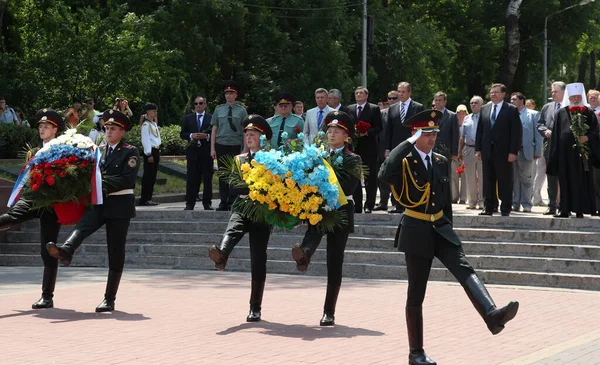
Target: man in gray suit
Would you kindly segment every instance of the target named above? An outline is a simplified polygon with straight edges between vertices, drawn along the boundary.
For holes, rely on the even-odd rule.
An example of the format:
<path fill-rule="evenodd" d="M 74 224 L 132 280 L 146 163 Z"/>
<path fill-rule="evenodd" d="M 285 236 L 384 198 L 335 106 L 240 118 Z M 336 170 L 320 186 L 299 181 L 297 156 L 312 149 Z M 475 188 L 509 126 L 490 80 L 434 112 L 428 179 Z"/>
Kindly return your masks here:
<path fill-rule="evenodd" d="M 304 140 L 306 144 L 311 144 L 321 128 L 325 117 L 332 109 L 328 105 L 328 91 L 322 87 L 315 90 L 315 101 L 317 106 L 307 111 L 306 114 L 303 133 L 304 135 Z"/>
<path fill-rule="evenodd" d="M 511 103 L 517 107 L 522 125 L 522 145 L 515 163 L 513 163 L 513 175 L 514 179 L 513 190 L 513 211 L 519 211 L 521 206 L 523 207 L 523 212 L 531 212 L 533 195 L 533 182 L 535 170 L 535 161 L 541 157 L 543 144 L 542 136 L 537 131 L 537 122 L 539 118 L 539 112 L 525 108 L 526 97 L 520 92 L 513 92 L 510 99 Z"/>
<path fill-rule="evenodd" d="M 555 121 L 556 113 L 562 106 L 561 104 L 563 99 L 566 87 L 565 83 L 561 81 L 552 82 L 552 90 L 551 92 L 553 101 L 544 105 L 540 113 L 540 117 L 538 123 L 538 130 L 544 139 L 544 144 L 546 147 L 552 132 Z M 553 215 L 557 213 L 558 176 L 551 175 L 547 175 L 549 203 L 548 208 L 544 215 Z M 548 159 L 548 149 L 546 148 L 543 154 L 543 162 L 546 163 Z"/>

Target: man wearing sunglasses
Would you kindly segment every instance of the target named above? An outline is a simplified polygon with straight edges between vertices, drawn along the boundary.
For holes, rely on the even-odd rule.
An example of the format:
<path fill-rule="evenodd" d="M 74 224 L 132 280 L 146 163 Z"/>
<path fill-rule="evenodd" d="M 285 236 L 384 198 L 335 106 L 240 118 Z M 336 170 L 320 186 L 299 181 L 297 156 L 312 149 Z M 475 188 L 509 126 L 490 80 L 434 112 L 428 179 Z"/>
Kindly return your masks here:
<path fill-rule="evenodd" d="M 201 96 L 196 96 L 193 100 L 194 112 L 186 116 L 182 125 L 180 137 L 184 140 L 189 141 L 186 153 L 187 176 L 186 183 L 186 206 L 184 210 L 194 210 L 196 199 L 201 182 L 204 184 L 202 202 L 205 210 L 213 210 L 211 203 L 212 195 L 213 159 L 210 154 L 211 150 L 211 144 L 210 140 L 212 127 L 211 123 L 212 119 L 212 115 L 206 112 L 206 99 Z"/>

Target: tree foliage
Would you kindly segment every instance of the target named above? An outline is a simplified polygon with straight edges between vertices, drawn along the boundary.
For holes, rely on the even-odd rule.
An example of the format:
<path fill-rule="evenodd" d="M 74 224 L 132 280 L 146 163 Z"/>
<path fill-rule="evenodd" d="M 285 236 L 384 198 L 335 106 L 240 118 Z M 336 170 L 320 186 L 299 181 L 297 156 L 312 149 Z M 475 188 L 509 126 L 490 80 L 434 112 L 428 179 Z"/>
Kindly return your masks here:
<path fill-rule="evenodd" d="M 221 80 L 236 78 L 242 89 L 241 100 L 251 112 L 270 115 L 273 95 L 280 90 L 290 91 L 310 107 L 314 105 L 312 92 L 319 87 L 342 89 L 345 104 L 351 103 L 353 90 L 361 81 L 362 3 L 357 0 L 130 0 L 15 0 L 0 2 L 0 95 L 6 95 L 11 106 L 20 105 L 30 116 L 41 106 L 64 110 L 69 107 L 71 98 L 91 96 L 97 99 L 98 109 L 109 107 L 115 96 L 128 98 L 137 118 L 145 102 L 158 103 L 160 124 L 178 124 L 191 108 L 191 98 L 196 95 L 206 96 L 211 108 L 222 102 Z M 368 49 L 368 85 L 373 103 L 402 81 L 409 81 L 413 87 L 413 98 L 427 104 L 439 89 L 448 93 L 450 108 L 465 102 L 474 94 L 485 96 L 490 83 L 504 80 L 512 91 L 521 91 L 528 97 L 539 99 L 542 89 L 544 17 L 579 2 L 579 0 L 494 0 L 381 1 L 368 1 L 368 12 L 374 19 L 374 38 Z M 595 70 L 600 49 L 599 4 L 593 3 L 551 16 L 548 23 L 548 37 L 551 50 L 549 80 L 584 81 L 588 88 L 598 86 Z M 510 4 L 518 4 L 518 10 L 508 11 Z"/>

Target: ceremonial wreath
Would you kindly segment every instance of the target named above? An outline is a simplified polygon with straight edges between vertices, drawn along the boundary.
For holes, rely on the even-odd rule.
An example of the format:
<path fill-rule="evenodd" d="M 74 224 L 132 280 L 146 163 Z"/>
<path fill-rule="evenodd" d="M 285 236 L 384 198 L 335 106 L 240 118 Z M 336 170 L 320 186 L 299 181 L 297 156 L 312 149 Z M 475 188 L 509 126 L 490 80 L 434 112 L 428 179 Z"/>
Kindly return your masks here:
<path fill-rule="evenodd" d="M 59 223 L 66 225 L 76 223 L 84 213 L 87 205 L 90 201 L 94 204 L 101 204 L 102 200 L 101 187 L 101 176 L 98 161 L 100 157 L 100 151 L 90 138 L 76 133 L 76 129 L 69 129 L 62 135 L 45 144 L 26 164 L 16 183 L 8 205 L 13 205 L 21 195 L 32 202 L 32 208 L 53 208 L 57 215 Z"/>

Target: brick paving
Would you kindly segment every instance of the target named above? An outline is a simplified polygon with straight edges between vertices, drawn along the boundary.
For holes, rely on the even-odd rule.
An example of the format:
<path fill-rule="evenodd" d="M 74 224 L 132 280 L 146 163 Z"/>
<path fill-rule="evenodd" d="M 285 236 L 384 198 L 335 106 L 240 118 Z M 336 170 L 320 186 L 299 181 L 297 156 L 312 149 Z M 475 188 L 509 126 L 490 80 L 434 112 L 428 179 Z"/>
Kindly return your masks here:
<path fill-rule="evenodd" d="M 96 314 L 93 309 L 101 301 L 104 290 L 106 269 L 78 268 L 60 268 L 54 309 L 40 310 L 28 309 L 40 295 L 41 268 L 0 267 L 0 345 L 2 349 L 0 364 L 348 364 L 407 364 L 407 339 L 404 320 L 405 281 L 344 279 L 338 304 L 335 327 L 318 327 L 325 291 L 325 278 L 278 275 L 268 275 L 263 304 L 263 322 L 246 324 L 250 286 L 249 273 L 164 270 L 127 270 L 120 288 L 115 313 Z M 499 336 L 492 336 L 474 309 L 460 286 L 448 283 L 430 282 L 425 303 L 425 347 L 428 354 L 440 364 L 600 364 L 600 296 L 598 292 L 489 285 L 489 290 L 499 306 L 514 298 L 521 302 L 520 313 Z"/>

